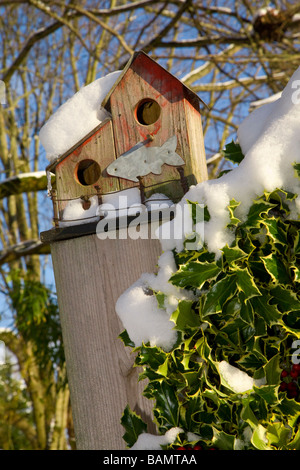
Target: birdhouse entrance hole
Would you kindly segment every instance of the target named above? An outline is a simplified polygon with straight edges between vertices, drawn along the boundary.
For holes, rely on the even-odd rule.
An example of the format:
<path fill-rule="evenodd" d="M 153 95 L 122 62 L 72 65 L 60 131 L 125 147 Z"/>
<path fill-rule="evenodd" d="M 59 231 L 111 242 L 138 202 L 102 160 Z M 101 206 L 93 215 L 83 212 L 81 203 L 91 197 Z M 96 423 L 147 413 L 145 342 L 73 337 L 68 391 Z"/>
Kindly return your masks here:
<path fill-rule="evenodd" d="M 146 98 L 139 102 L 136 107 L 136 119 L 140 124 L 145 125 L 149 125 L 154 123 L 159 119 L 161 111 L 161 107 L 160 106 L 155 100 L 148 98 Z"/>
<path fill-rule="evenodd" d="M 76 174 L 78 181 L 81 185 L 88 186 L 93 184 L 96 183 L 101 175 L 101 170 L 99 164 L 95 161 L 91 159 L 86 159 L 79 162 L 79 163 L 76 170 Z"/>

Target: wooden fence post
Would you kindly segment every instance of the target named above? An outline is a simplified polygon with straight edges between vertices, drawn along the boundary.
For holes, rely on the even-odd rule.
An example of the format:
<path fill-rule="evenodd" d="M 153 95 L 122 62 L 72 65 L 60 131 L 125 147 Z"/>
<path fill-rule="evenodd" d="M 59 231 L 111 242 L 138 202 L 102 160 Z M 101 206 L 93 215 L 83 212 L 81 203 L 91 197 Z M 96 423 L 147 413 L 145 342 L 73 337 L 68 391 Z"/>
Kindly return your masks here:
<path fill-rule="evenodd" d="M 138 370 L 132 367 L 134 359 L 129 350 L 118 337 L 123 328 L 115 312 L 115 303 L 118 298 L 131 284 L 137 280 L 142 272 L 154 272 L 161 246 L 157 240 L 128 239 L 116 240 L 100 240 L 94 234 L 51 243 L 51 248 L 63 335 L 77 448 L 82 449 L 125 449 L 125 443 L 122 438 L 124 431 L 120 423 L 121 416 L 127 403 L 148 422 L 153 433 L 151 405 L 141 394 L 146 385 L 144 381 L 138 383 Z"/>

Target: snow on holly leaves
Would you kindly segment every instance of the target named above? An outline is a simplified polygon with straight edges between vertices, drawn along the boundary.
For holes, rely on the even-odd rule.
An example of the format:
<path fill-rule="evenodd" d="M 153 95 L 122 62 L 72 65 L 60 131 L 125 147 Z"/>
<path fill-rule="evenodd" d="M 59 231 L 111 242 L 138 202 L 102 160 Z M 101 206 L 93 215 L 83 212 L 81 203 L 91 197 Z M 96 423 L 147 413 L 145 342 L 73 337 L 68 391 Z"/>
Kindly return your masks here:
<path fill-rule="evenodd" d="M 255 218 L 257 211 L 263 210 L 267 215 L 273 206 L 269 200 L 259 201 L 266 191 L 270 195 L 278 189 L 282 191 L 284 202 L 288 208 L 287 218 L 298 218 L 300 211 L 300 182 L 293 165 L 300 162 L 300 136 L 298 130 L 300 119 L 300 105 L 292 98 L 295 92 L 294 83 L 300 79 L 300 67 L 295 73 L 279 99 L 256 110 L 241 124 L 238 131 L 239 143 L 245 156 L 236 168 L 218 179 L 204 182 L 192 187 L 179 204 L 187 204 L 187 200 L 206 205 L 210 218 L 204 224 L 204 241 L 208 252 L 215 254 L 217 259 L 226 249 L 228 258 L 230 252 L 233 259 L 244 256 L 240 249 L 231 247 L 236 237 L 235 227 L 232 227 L 232 208 L 234 203 L 234 214 L 241 227 L 251 221 L 251 217 Z M 161 266 L 158 278 L 162 275 L 162 271 L 168 269 L 170 274 L 174 267 L 173 252 L 179 253 L 184 251 L 184 237 L 174 239 L 164 236 L 164 229 L 160 232 L 162 247 L 165 253 L 159 263 L 164 264 L 167 258 L 167 267 Z M 130 295 L 130 288 L 118 301 L 117 310 L 122 319 L 126 323 L 129 334 L 138 335 L 137 323 L 132 314 L 132 304 L 127 302 Z M 284 276 L 285 272 L 280 263 L 269 254 L 263 260 L 271 276 Z M 169 279 L 164 276 L 164 284 L 156 289 L 149 282 L 145 282 L 145 274 L 138 282 L 141 293 L 143 288 L 157 290 L 165 294 L 166 287 L 170 290 Z M 257 237 L 263 237 L 265 233 L 276 233 L 278 244 L 280 230 L 272 218 L 265 223 L 264 229 L 257 232 Z M 248 277 L 247 271 L 239 271 L 240 288 L 252 293 L 256 289 Z M 165 224 L 165 232 L 178 234 L 177 230 L 169 230 L 169 225 L 184 225 L 180 219 L 185 211 L 177 210 L 174 220 Z M 213 265 L 210 259 L 208 265 L 195 263 L 199 272 L 196 281 L 211 270 Z M 189 273 L 186 265 L 180 268 L 177 277 L 181 276 L 188 282 L 192 263 L 189 263 Z M 179 299 L 173 289 L 171 300 L 175 309 L 182 294 L 178 289 Z M 157 323 L 158 337 L 161 337 L 161 324 Z M 169 348 L 169 335 L 167 335 L 165 347 Z M 139 301 L 146 302 L 142 294 Z M 172 313 L 168 304 L 167 314 Z M 132 287 L 137 293 L 137 285 Z M 150 339 L 145 337 L 145 343 Z M 152 322 L 148 316 L 148 322 Z"/>
<path fill-rule="evenodd" d="M 298 130 L 300 119 L 300 105 L 295 94 L 295 83 L 299 85 L 300 67 L 295 73 L 279 98 L 255 110 L 240 126 L 238 132 L 239 143 L 227 146 L 225 156 L 239 165 L 218 179 L 204 182 L 191 188 L 179 204 L 204 204 L 206 211 L 203 246 L 191 251 L 185 250 L 185 233 L 178 239 L 161 239 L 163 253 L 159 261 L 158 274 L 144 274 L 131 289 L 139 288 L 139 295 L 134 296 L 130 288 L 118 299 L 117 310 L 130 338 L 136 348 L 137 354 L 136 364 L 143 367 L 141 378 L 147 378 L 149 382 L 145 389 L 145 396 L 154 402 L 154 415 L 159 434 L 162 438 L 171 429 L 181 428 L 172 443 L 156 442 L 157 448 L 173 449 L 196 445 L 202 448 L 280 450 L 300 448 L 299 416 L 300 412 L 299 377 L 290 376 L 282 380 L 282 371 L 289 370 L 295 375 L 292 362 L 294 345 L 300 337 L 299 261 L 300 257 L 300 171 L 300 136 Z M 152 437 L 143 429 L 136 442 L 127 441 L 128 447 L 144 448 Z M 167 224 L 181 224 L 180 217 L 183 211 L 178 210 L 173 221 Z M 159 314 L 164 326 L 156 320 Z"/>
<path fill-rule="evenodd" d="M 128 409 L 124 424 L 127 446 L 137 448 L 180 448 L 189 447 L 229 449 L 300 449 L 299 417 L 300 413 L 299 379 L 290 375 L 282 380 L 282 370 L 292 371 L 293 344 L 300 336 L 299 260 L 300 256 L 300 140 L 299 67 L 279 97 L 254 110 L 238 128 L 238 142 L 226 145 L 225 156 L 235 164 L 235 168 L 218 178 L 192 186 L 175 208 L 175 218 L 161 227 L 159 235 L 163 252 L 158 261 L 158 273 L 144 273 L 117 301 L 116 310 L 125 328 L 122 338 L 125 344 L 137 349 L 136 364 L 143 368 L 142 377 L 149 380 L 143 394 L 154 402 L 154 414 L 159 436 L 149 436 L 141 419 Z M 39 135 L 50 161 L 54 160 L 106 117 L 98 106 L 120 74 L 116 72 L 83 88 L 50 119 Z M 182 208 L 187 205 L 192 209 L 199 205 L 205 206 L 204 231 L 201 223 L 193 228 L 199 231 L 199 246 L 187 251 L 185 242 L 193 225 L 193 215 Z M 68 224 L 70 218 L 82 219 L 75 202 L 65 215 L 63 223 Z M 97 204 L 93 204 L 86 216 L 93 218 L 97 212 Z M 182 223 L 187 214 L 192 223 Z"/>

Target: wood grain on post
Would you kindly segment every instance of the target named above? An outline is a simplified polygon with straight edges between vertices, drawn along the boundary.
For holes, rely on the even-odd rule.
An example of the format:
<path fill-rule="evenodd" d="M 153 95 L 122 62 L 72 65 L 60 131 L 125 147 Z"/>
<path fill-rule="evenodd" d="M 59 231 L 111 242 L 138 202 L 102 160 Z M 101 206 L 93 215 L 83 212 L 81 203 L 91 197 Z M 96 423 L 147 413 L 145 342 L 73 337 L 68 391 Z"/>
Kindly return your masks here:
<path fill-rule="evenodd" d="M 149 423 L 149 432 L 154 432 L 151 402 L 141 395 L 146 385 L 145 381 L 138 382 L 138 374 L 142 370 L 133 367 L 134 357 L 117 336 L 124 330 L 115 311 L 115 304 L 119 296 L 138 279 L 143 272 L 154 272 L 161 249 L 158 240 L 127 239 L 117 240 L 99 240 L 96 234 L 52 243 L 51 248 L 63 335 L 77 447 L 83 450 L 114 450 L 125 449 L 125 442 L 122 438 L 124 430 L 120 423 L 121 416 L 127 404 Z"/>

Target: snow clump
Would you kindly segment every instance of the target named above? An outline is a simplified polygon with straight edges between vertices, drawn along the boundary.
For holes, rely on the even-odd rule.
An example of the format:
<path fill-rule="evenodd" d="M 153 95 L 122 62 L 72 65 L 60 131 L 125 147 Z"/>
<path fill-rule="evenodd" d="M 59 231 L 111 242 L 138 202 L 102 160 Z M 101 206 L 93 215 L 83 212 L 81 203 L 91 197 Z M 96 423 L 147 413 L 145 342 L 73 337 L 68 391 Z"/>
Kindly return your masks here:
<path fill-rule="evenodd" d="M 256 109 L 243 121 L 238 130 L 238 139 L 245 157 L 239 165 L 231 171 L 214 180 L 208 180 L 191 187 L 177 206 L 175 212 L 175 218 L 159 231 L 163 251 L 175 249 L 178 253 L 183 250 L 184 232 L 182 238 L 176 237 L 164 237 L 164 231 L 169 230 L 170 233 L 175 233 L 174 228 L 170 230 L 168 224 L 173 226 L 182 225 L 182 207 L 188 200 L 206 205 L 210 215 L 210 220 L 204 223 L 204 241 L 207 245 L 208 250 L 215 253 L 218 258 L 221 254 L 221 250 L 226 244 L 230 245 L 234 239 L 234 234 L 227 226 L 230 221 L 230 215 L 227 207 L 233 199 L 240 203 L 235 212 L 235 216 L 239 218 L 242 222 L 246 220 L 248 212 L 255 198 L 260 197 L 265 191 L 271 192 L 277 189 L 282 189 L 300 195 L 300 184 L 292 164 L 300 162 L 300 135 L 299 131 L 300 113 L 300 102 L 299 95 L 300 67 L 295 72 L 279 98 Z M 300 204 L 299 198 L 288 202 L 292 216 L 299 215 Z"/>
<path fill-rule="evenodd" d="M 171 444 L 175 441 L 177 436 L 182 430 L 181 428 L 175 427 L 168 430 L 164 435 L 158 436 L 148 433 L 141 433 L 138 438 L 134 445 L 129 450 L 161 450 L 161 446 L 165 446 L 166 445 Z"/>
<path fill-rule="evenodd" d="M 177 340 L 177 333 L 174 328 L 174 324 L 170 319 L 170 315 L 176 310 L 179 300 L 189 299 L 193 299 L 193 294 L 186 290 L 177 288 L 168 282 L 169 278 L 176 271 L 176 267 L 173 252 L 166 252 L 161 255 L 158 261 L 159 270 L 157 274 L 145 273 L 128 289 L 118 298 L 116 305 L 116 311 L 131 340 L 138 347 L 149 342 L 151 346 L 157 346 L 169 351 Z M 159 307 L 157 298 L 152 291 L 161 291 L 165 293 L 164 308 Z"/>
<path fill-rule="evenodd" d="M 122 72 L 116 71 L 94 81 L 87 86 L 83 87 L 68 100 L 59 107 L 58 109 L 50 118 L 41 129 L 39 134 L 40 140 L 46 152 L 46 158 L 52 162 L 67 151 L 76 144 L 103 121 L 109 115 L 107 111 L 100 106 L 102 102 Z"/>
<path fill-rule="evenodd" d="M 243 393 L 252 390 L 254 385 L 258 387 L 265 384 L 265 378 L 260 379 L 256 380 L 252 378 L 245 372 L 231 365 L 225 361 L 221 361 L 218 365 L 219 373 L 221 377 L 223 385 L 227 386 L 231 390 L 236 393 Z"/>
<path fill-rule="evenodd" d="M 88 199 L 91 204 L 88 209 L 83 209 L 83 202 L 80 198 L 69 201 L 65 208 L 63 212 L 62 219 L 59 223 L 59 227 L 64 227 L 73 225 L 84 224 L 97 220 L 98 196 L 94 196 Z"/>
<path fill-rule="evenodd" d="M 206 205 L 210 215 L 210 220 L 204 223 L 204 240 L 208 249 L 219 257 L 224 246 L 233 242 L 236 234 L 226 226 L 231 222 L 228 207 L 232 199 L 240 203 L 234 215 L 244 222 L 255 197 L 259 197 L 266 191 L 271 192 L 279 188 L 300 195 L 300 181 L 295 174 L 293 163 L 300 163 L 300 135 L 299 131 L 300 113 L 300 101 L 295 84 L 300 84 L 300 66 L 278 99 L 257 109 L 247 117 L 238 130 L 238 139 L 245 157 L 238 166 L 218 179 L 206 181 L 190 188 L 183 198 L 175 207 L 175 218 L 162 225 L 158 232 L 163 252 L 160 261 L 157 275 L 145 274 L 119 298 L 116 308 L 118 314 L 131 339 L 137 346 L 150 341 L 151 346 L 156 345 L 169 350 L 176 341 L 176 337 L 169 315 L 177 308 L 178 302 L 182 297 L 189 298 L 190 292 L 179 290 L 175 291 L 169 280 L 176 269 L 172 251 L 182 252 L 184 248 L 185 233 L 184 228 L 186 222 L 181 219 L 188 213 L 182 207 L 187 204 L 187 200 Z M 222 364 L 221 369 L 228 379 L 233 374 L 231 386 L 237 391 L 241 392 L 253 386 L 253 380 L 241 371 L 237 371 L 229 365 Z M 146 287 L 166 294 L 165 309 L 159 308 L 155 296 L 150 296 L 145 293 Z M 300 196 L 288 202 L 292 216 L 298 217 L 300 212 Z M 165 236 L 176 232 L 176 237 Z M 178 236 L 180 229 L 182 237 Z"/>

